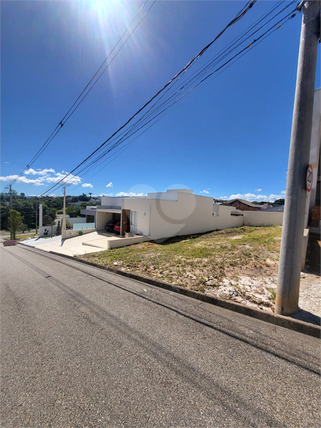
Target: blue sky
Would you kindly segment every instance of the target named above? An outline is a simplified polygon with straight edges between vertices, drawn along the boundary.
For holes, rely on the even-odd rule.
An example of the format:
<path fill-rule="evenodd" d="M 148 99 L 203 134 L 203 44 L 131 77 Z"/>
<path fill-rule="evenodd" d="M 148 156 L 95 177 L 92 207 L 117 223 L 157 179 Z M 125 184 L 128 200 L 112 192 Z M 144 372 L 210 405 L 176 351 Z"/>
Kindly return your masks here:
<path fill-rule="evenodd" d="M 69 179 L 67 194 L 133 195 L 179 187 L 193 188 L 194 193 L 219 198 L 242 197 L 249 200 L 273 200 L 284 196 L 285 190 L 300 33 L 302 14 L 297 15 L 230 66 L 185 97 L 121 152 L 110 152 L 118 156 L 107 159 L 91 171 L 75 172 Z M 144 3 L 131 0 L 64 1 L 1 1 L 1 163 L 0 180 L 1 192 L 22 171 L 47 139 L 117 42 Z M 38 159 L 13 185 L 14 190 L 30 195 L 46 193 L 55 182 L 73 169 L 120 127 L 225 27 L 247 3 L 242 1 L 158 1 L 145 4 L 144 11 L 153 6 L 87 97 Z M 279 1 L 258 1 L 242 19 L 227 30 L 190 69 L 191 74 L 213 57 Z M 48 192 L 59 197 L 63 192 L 61 187 Z M 320 87 L 320 79 L 317 75 L 316 87 Z"/>

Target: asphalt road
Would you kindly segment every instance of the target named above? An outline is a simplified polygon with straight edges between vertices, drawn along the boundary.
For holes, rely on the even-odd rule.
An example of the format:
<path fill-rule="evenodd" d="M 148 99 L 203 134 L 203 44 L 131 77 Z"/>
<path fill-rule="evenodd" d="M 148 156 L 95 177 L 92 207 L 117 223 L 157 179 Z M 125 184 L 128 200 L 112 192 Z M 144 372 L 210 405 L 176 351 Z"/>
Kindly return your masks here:
<path fill-rule="evenodd" d="M 320 340 L 235 313 L 152 286 L 112 274 L 106 271 L 33 249 L 17 247 L 0 247 L 1 270 L 1 427 L 169 427 L 321 427 L 320 402 Z"/>

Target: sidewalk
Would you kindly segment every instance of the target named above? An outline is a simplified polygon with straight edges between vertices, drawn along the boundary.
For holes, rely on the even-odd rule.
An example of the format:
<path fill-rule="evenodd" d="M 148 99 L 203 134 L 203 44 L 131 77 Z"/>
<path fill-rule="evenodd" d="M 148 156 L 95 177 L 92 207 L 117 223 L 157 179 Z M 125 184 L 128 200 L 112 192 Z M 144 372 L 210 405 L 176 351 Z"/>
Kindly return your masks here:
<path fill-rule="evenodd" d="M 41 250 L 48 252 L 53 252 L 69 256 L 82 255 L 94 252 L 98 252 L 103 251 L 107 249 L 107 237 L 103 237 L 96 232 L 92 232 L 87 234 L 64 240 L 64 242 L 61 241 L 61 236 L 57 236 L 52 238 L 41 238 L 29 239 L 18 244 L 34 247 Z"/>

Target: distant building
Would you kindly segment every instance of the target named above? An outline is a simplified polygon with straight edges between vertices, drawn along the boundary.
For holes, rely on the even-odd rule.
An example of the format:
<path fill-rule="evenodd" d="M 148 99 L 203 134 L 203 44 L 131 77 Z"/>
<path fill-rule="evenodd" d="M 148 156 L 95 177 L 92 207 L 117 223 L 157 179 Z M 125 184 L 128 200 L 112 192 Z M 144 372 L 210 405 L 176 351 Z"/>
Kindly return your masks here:
<path fill-rule="evenodd" d="M 236 208 L 237 210 L 248 211 L 257 211 L 261 210 L 261 206 L 259 205 L 254 204 L 248 201 L 241 199 L 235 199 L 231 200 L 215 200 L 216 203 L 219 203 L 226 206 L 232 206 Z"/>
<path fill-rule="evenodd" d="M 276 205 L 272 206 L 269 206 L 265 208 L 261 208 L 265 211 L 270 212 L 284 212 L 284 205 Z"/>
<path fill-rule="evenodd" d="M 81 215 L 85 215 L 86 217 L 86 223 L 95 223 L 96 221 L 96 212 L 97 206 L 86 206 L 86 209 L 81 209 L 80 212 Z"/>

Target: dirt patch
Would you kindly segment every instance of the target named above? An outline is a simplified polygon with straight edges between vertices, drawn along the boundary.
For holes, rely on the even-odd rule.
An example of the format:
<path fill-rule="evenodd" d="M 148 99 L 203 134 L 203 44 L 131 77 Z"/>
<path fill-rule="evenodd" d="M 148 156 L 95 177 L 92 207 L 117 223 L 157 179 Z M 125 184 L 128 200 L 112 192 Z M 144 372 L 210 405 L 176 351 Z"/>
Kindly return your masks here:
<path fill-rule="evenodd" d="M 187 288 L 261 309 L 267 311 L 274 312 L 281 236 L 281 227 L 277 226 L 259 228 L 249 227 L 222 230 L 200 235 L 194 235 L 186 237 L 176 237 L 162 243 L 146 242 L 129 247 L 91 254 L 81 257 L 96 263 Z M 320 276 L 307 271 L 302 274 L 300 293 L 300 307 L 317 315 L 321 316 L 320 299 L 321 295 Z"/>

